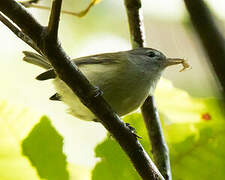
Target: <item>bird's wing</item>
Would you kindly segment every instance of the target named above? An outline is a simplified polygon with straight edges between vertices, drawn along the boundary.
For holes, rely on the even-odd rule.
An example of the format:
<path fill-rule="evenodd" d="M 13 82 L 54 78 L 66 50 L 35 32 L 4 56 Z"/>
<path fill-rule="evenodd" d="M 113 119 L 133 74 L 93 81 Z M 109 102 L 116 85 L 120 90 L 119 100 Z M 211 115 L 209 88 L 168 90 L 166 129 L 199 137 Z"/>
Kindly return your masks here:
<path fill-rule="evenodd" d="M 42 73 L 35 78 L 38 80 L 43 80 L 54 79 L 56 76 L 56 74 L 54 70 L 48 60 L 44 57 L 32 52 L 27 51 L 23 51 L 25 57 L 22 59 L 27 62 L 41 67 L 46 69 L 48 70 L 43 73 Z M 104 54 L 98 55 L 84 57 L 78 58 L 73 60 L 78 67 L 81 67 L 85 65 L 97 64 L 101 65 L 100 64 L 108 65 L 118 63 L 117 58 L 116 57 L 117 53 L 108 53 Z"/>
<path fill-rule="evenodd" d="M 78 67 L 83 65 L 96 64 L 105 64 L 103 65 L 108 64 L 106 65 L 118 63 L 118 58 L 114 57 L 116 56 L 116 54 L 115 52 L 113 56 L 112 53 L 107 53 L 105 54 L 97 55 L 84 57 L 78 58 L 73 60 L 76 64 Z"/>

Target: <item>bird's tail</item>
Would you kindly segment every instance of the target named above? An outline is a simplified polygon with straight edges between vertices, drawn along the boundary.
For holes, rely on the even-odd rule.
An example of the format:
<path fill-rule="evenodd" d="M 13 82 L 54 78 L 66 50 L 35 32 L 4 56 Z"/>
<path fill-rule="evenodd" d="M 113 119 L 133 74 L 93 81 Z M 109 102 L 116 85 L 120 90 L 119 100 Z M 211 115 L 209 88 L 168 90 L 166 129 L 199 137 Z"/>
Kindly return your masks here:
<path fill-rule="evenodd" d="M 23 59 L 25 61 L 31 64 L 32 64 L 36 65 L 45 69 L 46 69 L 48 70 L 42 73 L 35 78 L 38 80 L 43 80 L 54 79 L 56 76 L 56 72 L 55 74 L 54 70 L 46 57 L 42 56 L 32 52 L 28 51 L 23 51 L 24 55 L 25 55 Z"/>
<path fill-rule="evenodd" d="M 25 55 L 23 59 L 25 61 L 31 64 L 32 64 L 36 65 L 45 69 L 51 69 L 52 67 L 47 58 L 43 56 L 37 54 L 29 51 L 23 51 L 24 55 Z"/>

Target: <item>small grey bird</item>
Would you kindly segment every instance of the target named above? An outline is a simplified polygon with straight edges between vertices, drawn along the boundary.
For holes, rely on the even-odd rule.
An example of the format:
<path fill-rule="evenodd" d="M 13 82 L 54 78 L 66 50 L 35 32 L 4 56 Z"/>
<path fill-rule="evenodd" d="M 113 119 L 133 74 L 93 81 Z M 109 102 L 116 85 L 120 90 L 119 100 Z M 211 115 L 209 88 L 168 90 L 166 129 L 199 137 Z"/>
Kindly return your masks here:
<path fill-rule="evenodd" d="M 168 58 L 159 51 L 151 48 L 138 48 L 132 50 L 94 55 L 78 58 L 73 60 L 82 72 L 92 84 L 102 90 L 104 99 L 109 103 L 114 111 L 120 116 L 123 116 L 135 110 L 143 104 L 148 95 L 153 95 L 154 90 L 158 81 L 159 80 L 164 69 L 170 65 L 181 64 L 185 67 L 182 70 L 190 66 L 182 59 L 176 58 Z M 50 97 L 50 100 L 55 100 L 62 101 L 69 106 L 68 112 L 79 119 L 86 120 L 96 120 L 95 116 L 87 107 L 83 105 L 79 99 L 65 83 L 58 78 L 54 70 L 46 57 L 41 56 L 32 52 L 24 51 L 25 56 L 23 60 L 29 63 L 37 65 L 48 70 L 41 74 L 35 79 L 42 80 L 54 79 L 53 82 L 55 86 L 57 93 Z"/>

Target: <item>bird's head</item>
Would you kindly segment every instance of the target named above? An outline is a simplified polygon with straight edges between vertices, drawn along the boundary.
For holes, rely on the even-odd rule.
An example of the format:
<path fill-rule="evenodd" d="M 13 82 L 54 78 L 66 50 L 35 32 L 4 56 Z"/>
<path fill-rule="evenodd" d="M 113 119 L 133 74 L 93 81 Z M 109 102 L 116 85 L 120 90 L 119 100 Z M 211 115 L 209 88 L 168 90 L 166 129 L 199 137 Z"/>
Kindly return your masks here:
<path fill-rule="evenodd" d="M 184 61 L 186 60 L 179 58 L 168 58 L 161 52 L 155 49 L 149 48 L 138 48 L 130 51 L 130 53 L 132 56 L 137 58 L 131 58 L 138 64 L 153 71 L 161 71 L 167 67 L 173 65 L 182 64 L 184 68 L 180 71 L 182 71 L 190 66 Z"/>

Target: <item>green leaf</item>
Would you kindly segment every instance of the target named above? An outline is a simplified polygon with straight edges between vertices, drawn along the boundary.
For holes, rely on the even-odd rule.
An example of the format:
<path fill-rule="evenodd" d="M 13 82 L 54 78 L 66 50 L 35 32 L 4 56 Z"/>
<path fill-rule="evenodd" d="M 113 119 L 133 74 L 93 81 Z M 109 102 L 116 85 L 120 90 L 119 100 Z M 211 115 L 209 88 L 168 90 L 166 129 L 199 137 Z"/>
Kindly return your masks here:
<path fill-rule="evenodd" d="M 187 123 L 185 122 L 192 123 L 190 122 L 196 123 L 200 121 L 201 112 L 204 113 L 206 106 L 205 102 L 205 98 L 202 102 L 201 99 L 194 98 L 192 97 L 186 92 L 180 89 L 174 88 L 172 83 L 170 81 L 163 79 L 162 78 L 158 84 L 155 94 L 157 105 L 159 111 L 164 117 L 163 119 L 165 123 Z"/>
<path fill-rule="evenodd" d="M 215 179 L 223 179 L 225 175 L 225 158 L 224 151 L 225 145 L 224 141 L 225 135 L 225 118 L 221 106 L 221 102 L 214 98 L 194 98 L 190 96 L 185 92 L 179 89 L 174 88 L 169 81 L 163 81 L 157 92 L 157 98 L 162 120 L 167 121 L 164 124 L 164 133 L 169 146 L 173 179 L 177 180 L 202 179 L 206 180 Z"/>
<path fill-rule="evenodd" d="M 96 156 L 101 158 L 101 162 L 97 163 L 92 173 L 92 179 L 95 180 L 107 179 L 108 180 L 116 180 L 127 179 L 131 180 L 140 179 L 135 171 L 135 170 L 128 158 L 125 154 L 121 149 L 121 148 L 113 139 L 109 138 L 107 138 L 104 142 L 96 147 Z"/>
<path fill-rule="evenodd" d="M 36 167 L 32 166 L 28 158 L 22 154 L 22 148 L 21 144 L 23 140 L 27 137 L 31 130 L 40 121 L 40 115 L 33 112 L 29 109 L 25 108 L 21 105 L 19 106 L 10 104 L 5 101 L 0 101 L 0 180 L 40 180 Z M 68 169 L 70 173 L 70 180 L 90 179 L 90 168 L 85 166 L 85 167 L 79 165 L 68 163 Z M 59 143 L 55 143 L 56 147 L 51 147 L 52 142 L 49 143 L 50 146 L 48 148 L 59 149 L 60 145 L 60 139 L 63 139 L 57 135 L 52 139 L 56 139 L 53 142 L 57 142 L 57 138 Z M 40 123 L 46 126 L 50 132 L 51 136 L 55 133 L 54 129 L 47 119 L 47 123 Z M 66 170 L 64 169 L 56 169 L 60 166 L 53 164 L 52 168 L 55 168 L 55 172 L 57 174 L 59 170 L 61 172 Z M 37 150 L 41 154 L 46 153 L 44 148 L 41 145 Z M 44 138 L 43 141 L 48 141 L 50 136 Z M 40 136 L 44 137 L 43 130 L 40 135 Z M 39 141 L 36 138 L 33 143 L 37 143 L 35 141 Z M 60 157 L 64 156 L 59 154 Z M 44 167 L 49 164 L 48 162 Z"/>
<path fill-rule="evenodd" d="M 34 168 L 29 165 L 29 161 L 21 154 L 21 148 L 20 144 L 22 139 L 27 135 L 30 129 L 39 119 L 39 115 L 32 112 L 25 108 L 20 107 L 9 104 L 5 101 L 0 101 L 0 180 L 26 180 L 30 179 L 35 180 L 40 180 Z"/>
<path fill-rule="evenodd" d="M 196 128 L 199 128 L 199 134 L 194 135 L 187 138 L 183 141 L 179 143 L 171 144 L 170 145 L 172 172 L 175 180 L 181 179 L 185 180 L 192 179 L 202 179 L 206 180 L 215 179 L 223 179 L 225 175 L 224 169 L 225 165 L 225 157 L 224 152 L 225 144 L 224 140 L 225 134 L 224 122 L 223 124 L 212 125 L 208 127 L 202 123 L 199 123 Z"/>
<path fill-rule="evenodd" d="M 97 163 L 92 173 L 92 179 L 95 180 L 105 179 L 110 180 L 119 180 L 124 179 L 135 180 L 139 180 L 141 179 L 135 170 L 133 166 L 126 155 L 118 144 L 113 138 L 109 137 L 107 137 L 102 143 L 97 146 L 95 150 L 96 156 L 96 157 L 101 158 L 101 161 Z M 149 146 L 148 140 L 147 142 L 146 139 L 146 132 L 141 130 L 140 130 L 142 125 L 143 128 L 143 122 L 141 118 L 140 114 L 133 114 L 123 119 L 137 129 L 138 133 L 138 135 L 142 137 L 141 142 L 144 143 L 144 146 Z"/>
<path fill-rule="evenodd" d="M 221 109 L 220 101 L 214 98 L 194 98 L 190 96 L 185 92 L 179 89 L 174 88 L 170 82 L 162 80 L 158 88 L 156 94 L 157 103 L 160 111 L 160 116 L 163 123 L 163 129 L 165 137 L 169 147 L 173 180 L 179 180 L 202 179 L 206 180 L 217 179 L 224 179 L 225 175 L 225 156 L 224 152 L 225 146 L 225 120 L 223 112 Z M 114 140 L 107 138 L 104 142 L 96 147 L 96 156 L 101 159 L 93 170 L 92 179 L 96 180 L 103 179 L 140 179 L 135 170 L 131 167 L 131 163 L 124 153 Z M 143 138 L 139 140 L 150 155 L 151 148 L 141 115 L 135 113 L 124 118 L 124 121 L 128 122 L 137 129 L 137 134 Z"/>
<path fill-rule="evenodd" d="M 23 154 L 28 157 L 32 164 L 37 170 L 40 177 L 43 178 L 50 180 L 67 180 L 69 179 L 69 175 L 67 170 L 67 166 L 66 157 L 63 152 L 63 140 L 62 136 L 58 134 L 58 133 L 55 129 L 51 124 L 49 119 L 45 116 L 43 117 L 42 117 L 39 123 L 33 128 L 28 137 L 27 136 L 24 140 L 22 144 Z"/>

